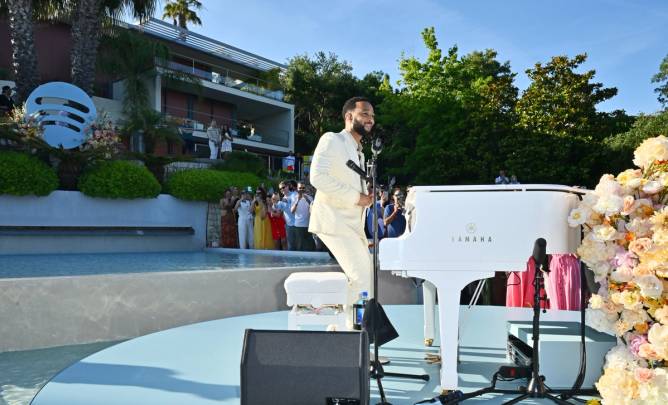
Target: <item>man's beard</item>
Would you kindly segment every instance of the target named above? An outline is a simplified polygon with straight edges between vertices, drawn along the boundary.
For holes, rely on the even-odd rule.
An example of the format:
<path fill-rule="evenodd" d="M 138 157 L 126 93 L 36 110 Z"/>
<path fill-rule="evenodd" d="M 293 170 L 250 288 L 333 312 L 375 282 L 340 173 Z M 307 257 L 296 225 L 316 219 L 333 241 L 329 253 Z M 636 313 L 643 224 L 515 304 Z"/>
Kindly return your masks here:
<path fill-rule="evenodd" d="M 368 131 L 367 131 L 365 127 L 362 123 L 357 120 L 354 120 L 353 123 L 353 128 L 352 126 L 353 131 L 362 136 L 362 140 L 367 140 L 365 139 L 371 138 L 370 137 L 372 130 Z"/>

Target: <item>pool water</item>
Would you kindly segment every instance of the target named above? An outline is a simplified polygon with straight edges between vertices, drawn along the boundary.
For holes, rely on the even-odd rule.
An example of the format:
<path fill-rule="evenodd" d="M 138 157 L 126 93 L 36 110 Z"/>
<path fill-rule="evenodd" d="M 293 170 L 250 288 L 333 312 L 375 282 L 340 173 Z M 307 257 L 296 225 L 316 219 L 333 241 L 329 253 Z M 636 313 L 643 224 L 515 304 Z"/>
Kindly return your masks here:
<path fill-rule="evenodd" d="M 41 388 L 45 384 L 55 375 L 63 369 L 95 352 L 99 351 L 119 342 L 104 342 L 98 343 L 77 345 L 25 351 L 0 353 L 0 405 L 27 405 Z"/>
<path fill-rule="evenodd" d="M 181 271 L 212 271 L 230 269 L 246 269 L 276 267 L 297 267 L 336 264 L 329 256 L 265 254 L 247 253 L 215 252 L 172 252 L 88 254 L 5 255 L 0 255 L 0 278 L 13 278 L 107 274 Z"/>

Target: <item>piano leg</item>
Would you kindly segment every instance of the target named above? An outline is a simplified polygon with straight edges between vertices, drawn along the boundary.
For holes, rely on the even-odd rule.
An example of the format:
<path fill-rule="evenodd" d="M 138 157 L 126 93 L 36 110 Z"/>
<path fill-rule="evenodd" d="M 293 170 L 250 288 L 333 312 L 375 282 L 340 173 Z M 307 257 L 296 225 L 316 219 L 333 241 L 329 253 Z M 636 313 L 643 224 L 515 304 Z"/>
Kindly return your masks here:
<path fill-rule="evenodd" d="M 461 289 L 466 285 L 453 285 L 447 282 L 445 286 L 441 285 L 437 291 L 439 303 L 439 311 L 441 359 L 441 365 L 440 378 L 441 390 L 452 390 L 457 389 L 458 385 L 457 360 L 459 315 L 460 297 Z"/>
<path fill-rule="evenodd" d="M 435 323 L 436 287 L 430 282 L 424 279 L 423 286 L 423 299 L 424 321 L 424 342 L 425 346 L 432 346 L 435 335 Z"/>

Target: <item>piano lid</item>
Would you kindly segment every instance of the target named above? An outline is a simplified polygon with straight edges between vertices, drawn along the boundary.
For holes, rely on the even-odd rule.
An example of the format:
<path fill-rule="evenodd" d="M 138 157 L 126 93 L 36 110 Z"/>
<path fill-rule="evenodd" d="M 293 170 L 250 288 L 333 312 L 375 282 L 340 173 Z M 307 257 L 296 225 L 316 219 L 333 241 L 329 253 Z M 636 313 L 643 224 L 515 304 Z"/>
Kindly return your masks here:
<path fill-rule="evenodd" d="M 487 191 L 492 192 L 515 191 L 550 191 L 572 193 L 582 195 L 590 191 L 586 189 L 562 185 L 542 184 L 508 184 L 506 185 L 470 185 L 448 186 L 444 185 L 424 186 L 417 186 L 411 187 L 410 192 L 476 192 Z"/>
<path fill-rule="evenodd" d="M 379 245 L 379 261 L 381 270 L 448 271 L 520 271 L 525 270 L 527 260 L 531 255 L 535 240 L 541 237 L 547 239 L 547 253 L 572 253 L 580 243 L 580 229 L 568 227 L 567 218 L 572 208 L 577 206 L 580 196 L 588 190 L 558 185 L 473 185 L 468 186 L 419 186 L 411 188 L 406 200 L 407 221 L 409 225 L 405 233 L 399 238 L 384 238 Z"/>

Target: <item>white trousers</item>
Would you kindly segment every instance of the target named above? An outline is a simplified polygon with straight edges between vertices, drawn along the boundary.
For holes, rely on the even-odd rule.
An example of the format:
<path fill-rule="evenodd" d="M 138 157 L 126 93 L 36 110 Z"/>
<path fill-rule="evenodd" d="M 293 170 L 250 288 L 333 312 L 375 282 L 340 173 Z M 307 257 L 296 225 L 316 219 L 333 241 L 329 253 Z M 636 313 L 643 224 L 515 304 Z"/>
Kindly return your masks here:
<path fill-rule="evenodd" d="M 218 147 L 217 143 L 211 140 L 208 141 L 208 142 L 210 150 L 210 159 L 214 160 L 218 158 Z"/>
<path fill-rule="evenodd" d="M 254 249 L 254 236 L 253 221 L 252 217 L 248 219 L 239 218 L 238 223 L 238 227 L 239 249 Z"/>
<path fill-rule="evenodd" d="M 316 234 L 327 247 L 335 257 L 349 280 L 349 290 L 347 304 L 344 309 L 348 315 L 347 325 L 350 330 L 353 324 L 352 305 L 359 299 L 361 291 L 368 291 L 369 297 L 373 297 L 372 284 L 373 273 L 372 258 L 368 248 L 368 243 L 365 237 L 351 232 L 348 234 L 339 234 L 335 235 L 327 234 Z"/>
<path fill-rule="evenodd" d="M 435 337 L 435 316 L 436 294 L 436 287 L 430 282 L 425 279 L 422 286 L 423 290 L 423 300 L 424 322 L 424 340 L 430 339 L 433 341 Z"/>

